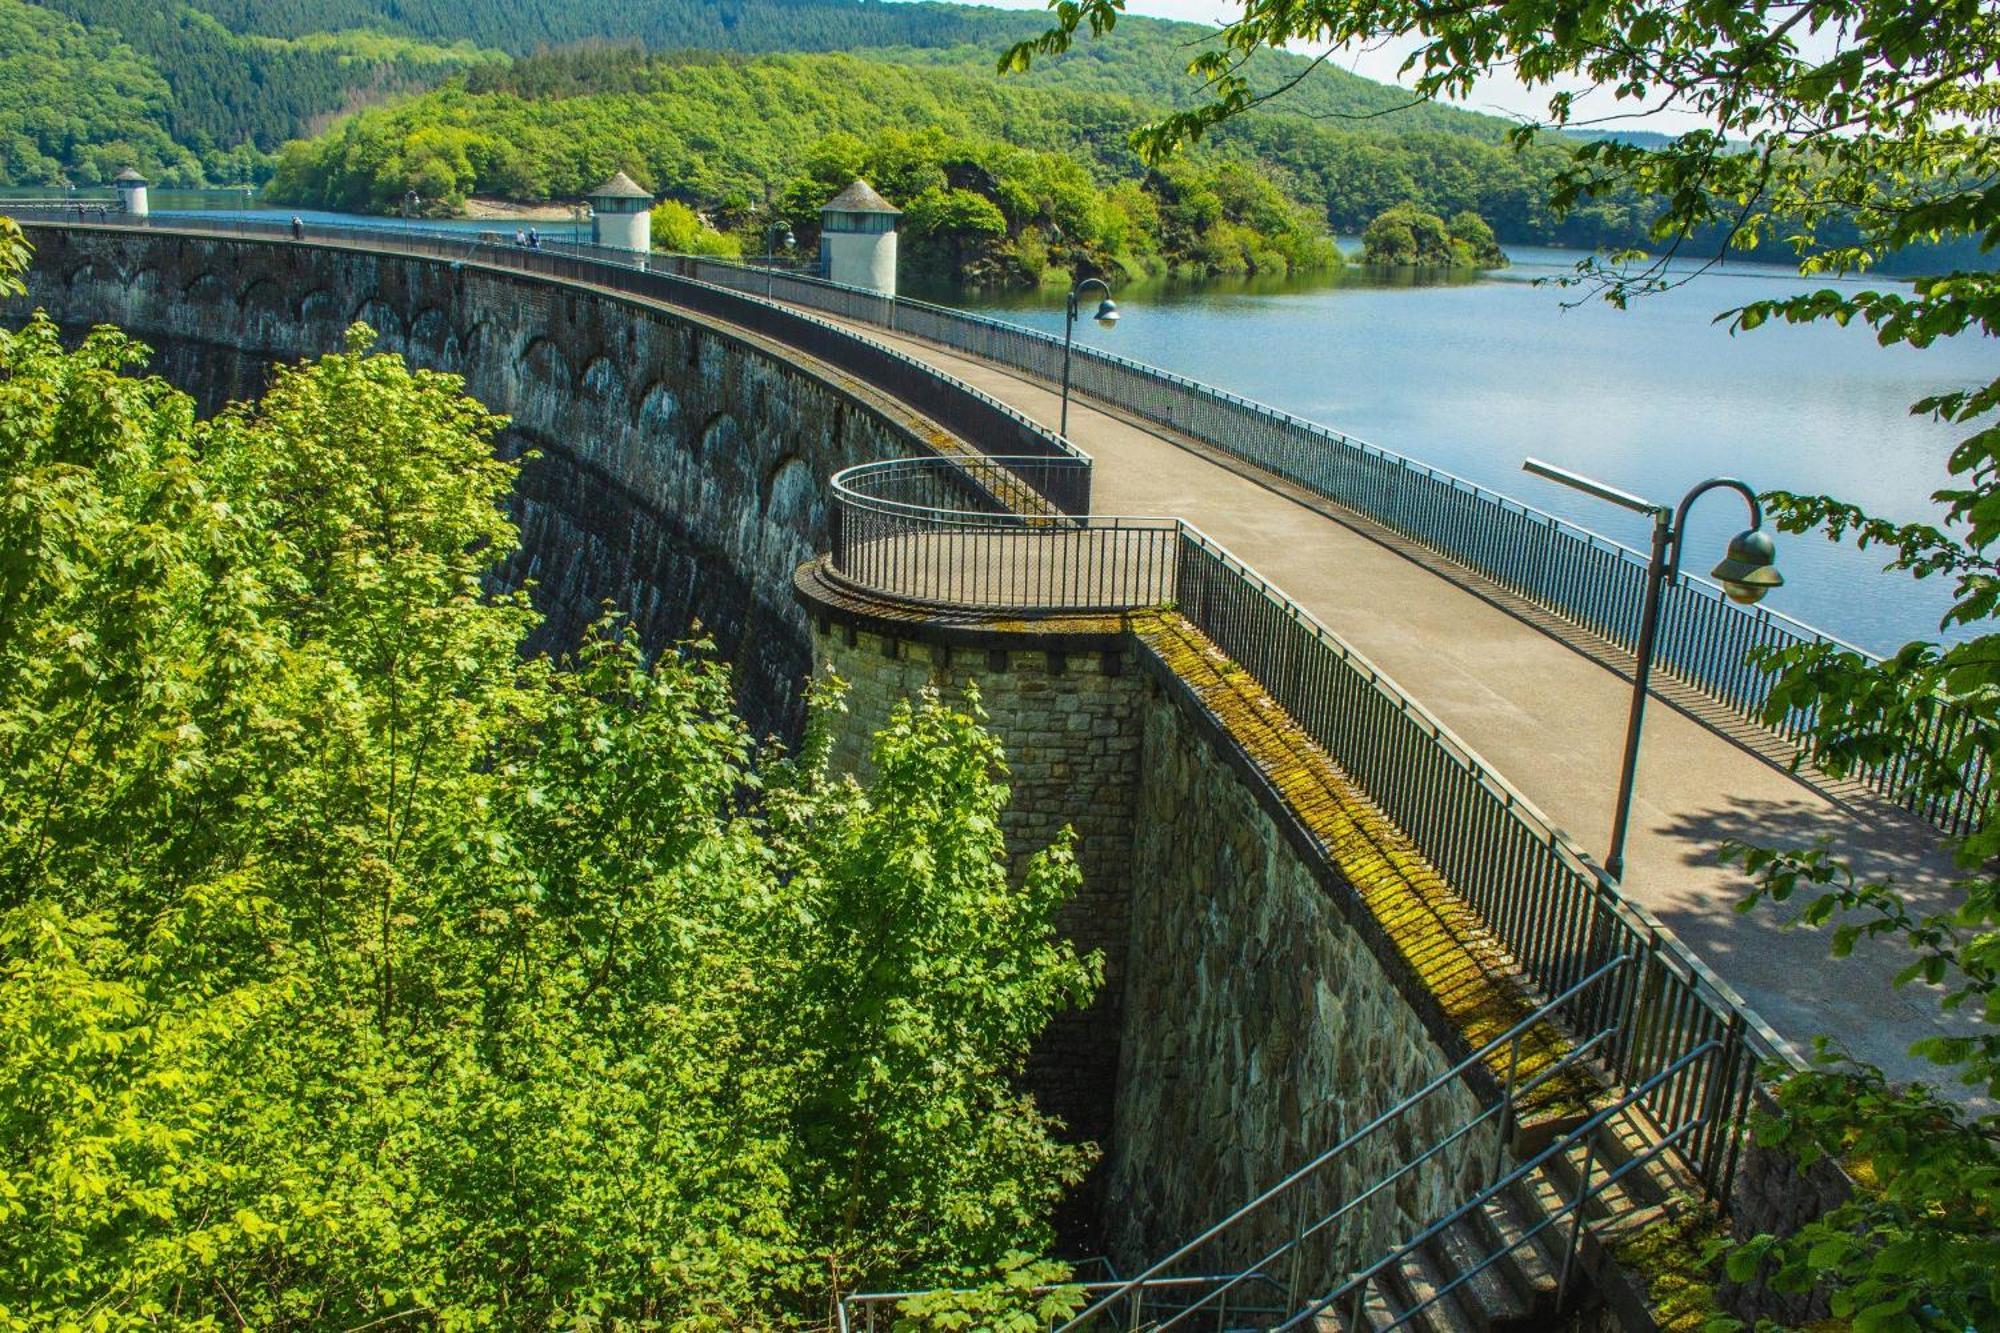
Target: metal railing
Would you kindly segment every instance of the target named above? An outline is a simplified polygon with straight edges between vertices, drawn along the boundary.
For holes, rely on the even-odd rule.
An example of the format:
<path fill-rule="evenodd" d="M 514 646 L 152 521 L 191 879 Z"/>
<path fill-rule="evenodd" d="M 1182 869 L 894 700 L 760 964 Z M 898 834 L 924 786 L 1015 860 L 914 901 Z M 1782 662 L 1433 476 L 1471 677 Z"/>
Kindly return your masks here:
<path fill-rule="evenodd" d="M 1136 1333 L 1163 1308 L 1170 1311 L 1181 1307 L 1207 1288 L 1229 1278 L 1213 1276 L 1193 1276 L 1146 1281 L 1139 1306 L 1124 1305 L 1096 1324 L 1107 1332 Z M 900 1304 L 911 1299 L 939 1295 L 941 1290 L 960 1295 L 974 1295 L 973 1288 L 955 1288 L 857 1293 L 842 1297 L 835 1305 L 835 1327 L 838 1333 L 885 1333 L 896 1324 Z M 1256 1327 L 1288 1315 L 1290 1309 L 1248 1298 L 1225 1307 L 1224 1314 L 1257 1320 Z M 1060 1291 L 1073 1292 L 1086 1303 L 1103 1291 L 1127 1285 L 1116 1279 L 1098 1281 L 1064 1283 L 1032 1289 L 1036 1296 L 1047 1296 Z M 1052 1318 L 1046 1326 L 1052 1331 L 1058 1326 Z M 1276 1285 L 1265 1278 L 1263 1285 Z"/>
<path fill-rule="evenodd" d="M 1431 1327 L 1424 1315 L 1551 1230 L 1565 1227 L 1555 1300 L 1558 1311 L 1564 1305 L 1589 1222 L 1588 1209 L 1629 1176 L 1638 1173 L 1704 1125 L 1720 1108 L 1696 1106 L 1662 1127 L 1658 1138 L 1600 1177 L 1595 1175 L 1599 1137 L 1617 1117 L 1645 1105 L 1656 1087 L 1687 1076 L 1704 1061 L 1727 1058 L 1719 1043 L 1707 1042 L 1688 1051 L 1647 1080 L 1540 1150 L 1317 1300 L 1296 1311 L 1275 1328 L 1274 1333 L 1319 1326 L 1318 1319 L 1329 1312 L 1346 1312 L 1348 1329 L 1391 1330 L 1408 1326 Z M 1386 1276 L 1469 1216 L 1515 1190 L 1581 1146 L 1585 1154 L 1574 1190 L 1534 1222 L 1472 1262 L 1461 1262 L 1447 1280 L 1398 1309 L 1387 1304 Z M 1371 1293 L 1386 1303 L 1380 1317 L 1369 1319 L 1366 1307 Z"/>
<path fill-rule="evenodd" d="M 1180 527 L 1174 520 L 1067 515 L 1021 501 L 1021 491 L 1040 496 L 1069 489 L 1056 473 L 1082 466 L 1072 461 L 1030 457 L 968 458 L 953 456 L 880 462 L 847 469 L 833 479 L 831 566 L 837 577 L 865 591 L 914 603 L 967 609 L 1020 611 L 1106 611 L 1159 603 L 1171 593 Z"/>
<path fill-rule="evenodd" d="M 1520 1106 L 1533 1106 L 1535 1092 L 1569 1075 L 1591 1078 L 1588 1060 L 1613 1034 L 1620 1007 L 1611 993 L 1629 958 L 1611 960 L 1563 994 L 1543 1005 L 1503 1033 L 1228 1216 L 1085 1307 L 1058 1328 L 1057 1333 L 1080 1328 L 1098 1316 L 1125 1307 L 1138 1320 L 1150 1284 L 1179 1276 L 1175 1270 L 1191 1267 L 1220 1273 L 1169 1314 L 1156 1314 L 1149 1326 L 1160 1332 L 1200 1317 L 1219 1318 L 1239 1288 L 1255 1280 L 1279 1285 L 1287 1314 L 1357 1269 L 1395 1237 L 1386 1233 L 1406 1206 L 1392 1191 L 1426 1174 L 1474 1189 L 1501 1177 Z M 1504 1053 L 1506 1073 L 1496 1096 L 1420 1149 L 1408 1124 L 1437 1097 L 1454 1095 L 1474 1068 L 1487 1068 Z M 1351 1155 L 1365 1143 L 1393 1133 L 1405 1156 L 1394 1169 L 1368 1180 L 1347 1170 Z M 1522 1043 L 1534 1033 L 1563 1044 L 1561 1054 L 1520 1078 Z"/>
<path fill-rule="evenodd" d="M 809 314 L 685 276 L 648 267 L 643 258 L 627 252 L 549 242 L 532 248 L 457 230 L 312 223 L 303 241 L 295 239 L 289 223 L 280 220 L 157 215 L 79 228 L 166 230 L 360 250 L 461 264 L 470 263 L 584 283 L 729 323 L 783 344 L 848 373 L 923 414 L 986 455 L 1058 460 L 1065 466 L 1041 469 L 1035 476 L 1051 488 L 1042 497 L 1060 513 L 1088 514 L 1090 506 L 1091 459 L 1054 432 L 985 394 L 915 358 L 849 329 Z M 27 225 L 78 226 L 73 220 L 29 219 Z"/>
<path fill-rule="evenodd" d="M 1649 558 L 1641 552 L 1474 483 L 1326 427 L 1184 377 L 1085 346 L 1074 348 L 1072 391 L 1179 432 L 1367 517 L 1628 651 L 1636 649 Z M 1822 645 L 1875 662 L 1868 652 L 1765 607 L 1747 608 L 1728 601 L 1716 584 L 1683 572 L 1664 590 L 1656 662 L 1658 668 L 1792 744 L 1804 742 L 1815 717 L 1799 709 L 1767 724 L 1773 678 L 1750 663 L 1752 650 Z M 668 260 L 680 271 L 720 286 L 767 286 L 777 299 L 899 332 L 1054 382 L 1061 375 L 1062 339 L 1003 321 L 798 275 L 770 276 L 714 259 L 676 256 Z M 1912 778 L 1937 766 L 1918 761 L 1959 739 L 1971 722 L 1965 711 L 1941 700 L 1923 737 L 1900 755 L 1858 770 L 1856 779 L 1952 832 L 1966 832 L 1984 819 L 1994 775 L 1987 755 L 1977 755 L 1948 792 L 1915 785 Z"/>

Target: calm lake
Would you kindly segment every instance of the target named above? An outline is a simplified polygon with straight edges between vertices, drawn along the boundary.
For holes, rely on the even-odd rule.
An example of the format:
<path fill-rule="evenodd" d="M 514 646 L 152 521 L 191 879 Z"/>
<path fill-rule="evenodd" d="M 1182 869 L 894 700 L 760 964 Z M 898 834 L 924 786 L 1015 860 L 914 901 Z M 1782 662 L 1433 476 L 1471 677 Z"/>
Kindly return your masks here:
<path fill-rule="evenodd" d="M 1734 337 L 1713 320 L 1720 311 L 1810 285 L 1783 267 L 1733 263 L 1623 311 L 1539 281 L 1569 273 L 1580 252 L 1509 246 L 1513 267 L 1473 281 L 1388 285 L 1354 270 L 1336 280 L 1135 284 L 1118 293 L 1124 317 L 1112 332 L 1080 321 L 1077 339 L 1254 398 L 1455 474 L 1644 549 L 1643 519 L 1519 471 L 1530 454 L 1669 504 L 1707 476 L 1736 474 L 1758 489 L 1831 493 L 1898 521 L 1933 518 L 1929 494 L 1947 481 L 1946 458 L 1960 431 L 1908 413 L 1917 398 L 2000 374 L 1990 340 L 1966 337 L 1919 350 L 1878 347 L 1866 328 L 1770 326 Z M 1780 561 L 1787 583 L 1769 605 L 1877 652 L 1936 633 L 1948 589 L 1880 572 L 1881 557 L 1809 537 L 1780 537 Z M 1727 493 L 1709 495 L 1696 506 L 1687 566 L 1705 574 L 1746 516 Z M 1060 293 L 942 295 L 953 304 L 1061 334 Z M 159 212 L 246 207 L 245 198 L 154 193 Z M 549 239 L 565 239 L 567 223 L 540 224 Z M 307 213 L 308 220 L 385 221 Z M 510 231 L 512 224 L 461 224 Z"/>

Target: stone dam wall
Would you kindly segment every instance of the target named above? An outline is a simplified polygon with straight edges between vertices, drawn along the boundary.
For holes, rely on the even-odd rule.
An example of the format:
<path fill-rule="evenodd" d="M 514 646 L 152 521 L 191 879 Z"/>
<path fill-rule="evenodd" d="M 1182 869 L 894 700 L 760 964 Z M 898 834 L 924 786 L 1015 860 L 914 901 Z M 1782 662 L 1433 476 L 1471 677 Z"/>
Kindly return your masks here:
<path fill-rule="evenodd" d="M 1079 945 L 1104 951 L 1107 983 L 1095 1006 L 1060 1020 L 1036 1056 L 1032 1082 L 1044 1107 L 1107 1148 L 1095 1185 L 1096 1242 L 1128 1274 L 1229 1213 L 1451 1067 L 1463 1044 L 1419 994 L 1422 983 L 1353 918 L 1354 897 L 1324 861 L 1298 843 L 1222 723 L 1145 640 L 1121 629 L 1044 630 L 1032 625 L 901 622 L 877 615 L 810 571 L 799 582 L 815 617 L 815 662 L 846 685 L 846 710 L 833 743 L 837 762 L 865 766 L 867 741 L 897 703 L 927 688 L 962 704 L 972 691 L 1006 746 L 1014 797 L 1005 819 L 1012 854 L 1027 855 L 1070 824 L 1086 884 L 1063 924 Z M 1344 1229 L 1341 1243 L 1372 1250 L 1419 1229 L 1476 1180 L 1485 1150 L 1412 1175 Z M 1455 1083 L 1400 1132 L 1370 1141 L 1314 1194 L 1315 1202 L 1350 1197 L 1477 1111 L 1473 1089 Z M 1250 1240 L 1267 1247 L 1284 1238 L 1265 1230 L 1224 1252 L 1247 1262 Z"/>
<path fill-rule="evenodd" d="M 740 702 L 755 727 L 793 737 L 801 718 L 798 687 L 809 671 L 806 623 L 789 590 L 792 569 L 827 546 L 827 480 L 844 466 L 921 451 L 915 419 L 852 382 L 798 362 L 765 343 L 641 302 L 475 265 L 247 239 L 28 227 L 36 252 L 27 299 L 69 330 L 113 322 L 156 349 L 152 370 L 195 396 L 206 410 L 262 392 L 271 365 L 338 351 L 346 327 L 362 320 L 415 365 L 464 376 L 469 393 L 512 419 L 501 444 L 510 455 L 538 454 L 523 470 L 517 512 L 525 544 L 508 578 L 529 581 L 548 623 L 536 648 L 559 651 L 573 644 L 608 600 L 630 614 L 650 649 L 685 637 L 697 623 L 737 671 Z"/>

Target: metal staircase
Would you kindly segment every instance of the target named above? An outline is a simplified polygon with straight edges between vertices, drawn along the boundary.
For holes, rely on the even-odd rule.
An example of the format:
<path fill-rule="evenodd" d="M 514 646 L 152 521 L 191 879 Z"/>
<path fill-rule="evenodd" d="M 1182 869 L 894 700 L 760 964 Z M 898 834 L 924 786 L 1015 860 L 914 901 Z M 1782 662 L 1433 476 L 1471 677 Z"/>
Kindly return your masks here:
<path fill-rule="evenodd" d="M 1730 1101 L 1726 1043 L 1712 1038 L 1653 1062 L 1648 1077 L 1622 1088 L 1606 1072 L 1606 1057 L 1652 1040 L 1633 996 L 1644 970 L 1621 954 L 1414 1093 L 1183 1245 L 1130 1278 L 1074 1284 L 1084 1305 L 1050 1332 L 1310 1329 L 1315 1333 L 1410 1329 L 1433 1333 L 1500 1333 L 1543 1328 L 1580 1293 L 1584 1252 L 1655 1220 L 1676 1182 L 1665 1157 L 1715 1134 Z M 906 1292 L 847 1296 L 836 1312 L 840 1330 L 888 1328 Z M 1354 1174 L 1362 1148 L 1396 1143 L 1394 1168 L 1366 1181 Z M 1471 1089 L 1479 1105 L 1474 1114 L 1441 1120 L 1438 1115 Z"/>

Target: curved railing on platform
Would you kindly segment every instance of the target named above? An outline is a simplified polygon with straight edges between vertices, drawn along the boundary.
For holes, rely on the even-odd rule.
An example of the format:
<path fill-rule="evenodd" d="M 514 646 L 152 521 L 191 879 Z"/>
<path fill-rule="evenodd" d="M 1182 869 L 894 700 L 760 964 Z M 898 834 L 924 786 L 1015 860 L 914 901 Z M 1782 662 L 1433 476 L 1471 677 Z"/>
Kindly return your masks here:
<path fill-rule="evenodd" d="M 1021 503 L 1024 487 L 1031 494 L 1063 489 L 1060 479 L 1047 474 L 1077 465 L 1033 457 L 969 458 L 910 458 L 856 466 L 834 476 L 831 569 L 838 579 L 868 593 L 929 606 L 1027 613 L 1113 611 L 1160 603 L 1170 597 L 1181 525 L 1169 519 L 1061 515 L 1044 506 Z"/>
<path fill-rule="evenodd" d="M 1527 981 L 1543 996 L 1563 995 L 1615 956 L 1635 959 L 1628 981 L 1604 995 L 1619 1034 L 1598 1057 L 1623 1087 L 1643 1085 L 1693 1047 L 1714 1041 L 1725 1054 L 1659 1083 L 1648 1101 L 1661 1123 L 1673 1122 L 1691 1097 L 1717 1113 L 1675 1151 L 1709 1191 L 1727 1197 L 1758 1065 L 1773 1060 L 1798 1065 L 1793 1050 L 1663 925 L 1619 891 L 1587 854 L 1453 732 L 1303 608 L 1192 525 L 1174 518 L 1076 518 L 1014 505 L 1013 461 L 930 458 L 864 465 L 838 473 L 832 483 L 835 543 L 827 567 L 834 580 L 864 592 L 923 605 L 1034 614 L 1173 608 L 1247 672 L 1400 829 L 1506 947 Z"/>

